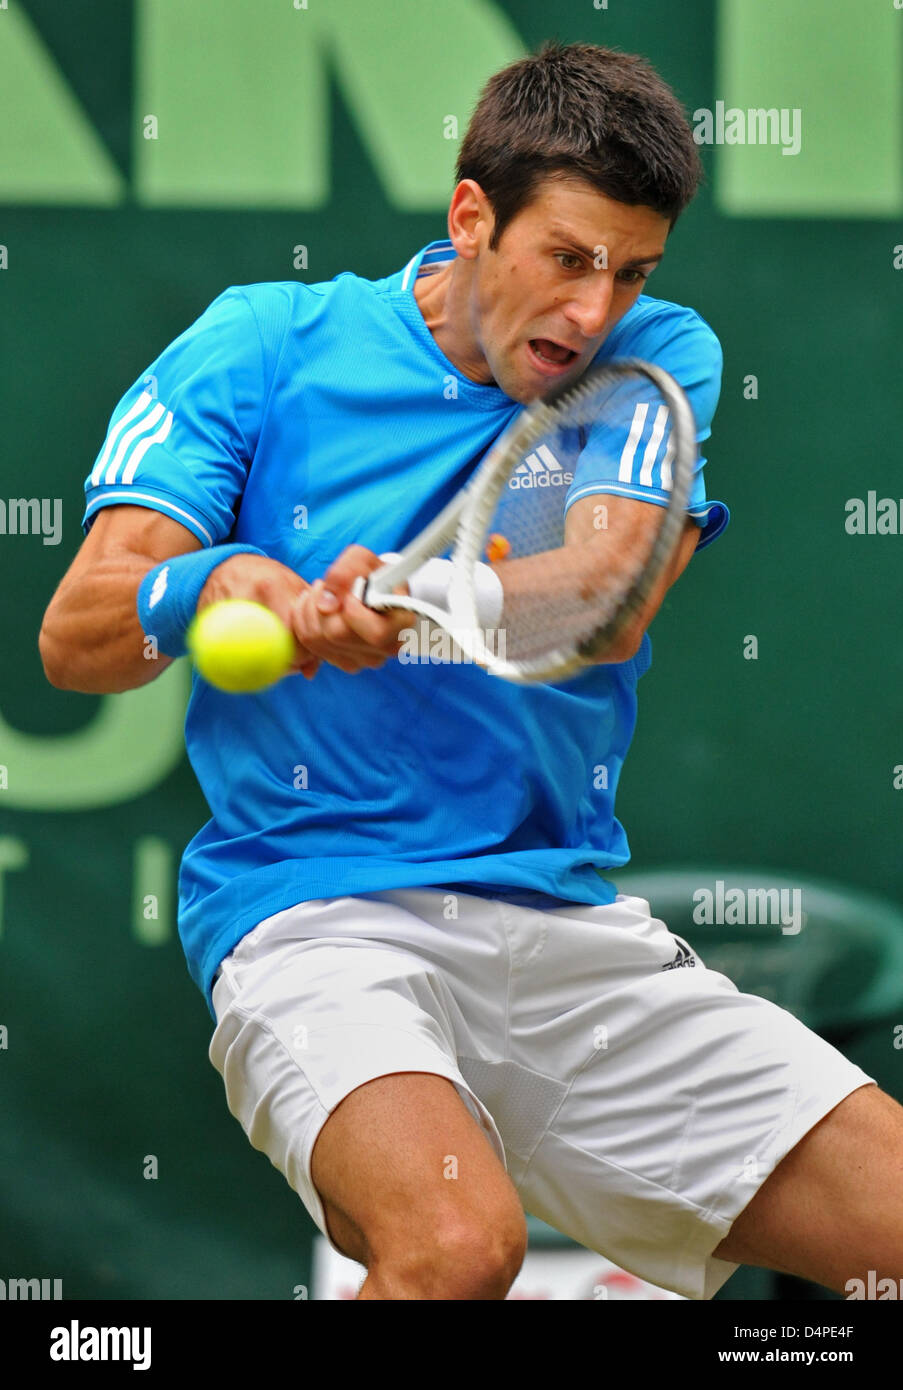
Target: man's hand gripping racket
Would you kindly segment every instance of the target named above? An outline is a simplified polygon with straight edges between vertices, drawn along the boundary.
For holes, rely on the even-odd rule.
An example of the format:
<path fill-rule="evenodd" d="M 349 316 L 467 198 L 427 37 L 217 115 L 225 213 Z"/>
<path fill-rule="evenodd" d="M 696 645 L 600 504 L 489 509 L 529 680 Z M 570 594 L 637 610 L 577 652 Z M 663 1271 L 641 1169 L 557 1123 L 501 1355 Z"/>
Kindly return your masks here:
<path fill-rule="evenodd" d="M 687 397 L 676 381 L 661 368 L 633 359 L 609 362 L 525 408 L 498 439 L 467 484 L 405 550 L 355 585 L 354 594 L 374 609 L 399 608 L 415 612 L 449 632 L 464 654 L 493 674 L 519 683 L 561 680 L 601 658 L 634 619 L 675 554 L 683 532 L 697 454 L 695 421 Z M 567 515 L 573 503 L 604 491 L 604 484 L 629 478 L 635 458 L 642 459 L 640 479 L 660 493 L 656 524 L 626 542 L 599 535 L 577 541 Z M 405 583 L 410 594 L 392 592 Z"/>

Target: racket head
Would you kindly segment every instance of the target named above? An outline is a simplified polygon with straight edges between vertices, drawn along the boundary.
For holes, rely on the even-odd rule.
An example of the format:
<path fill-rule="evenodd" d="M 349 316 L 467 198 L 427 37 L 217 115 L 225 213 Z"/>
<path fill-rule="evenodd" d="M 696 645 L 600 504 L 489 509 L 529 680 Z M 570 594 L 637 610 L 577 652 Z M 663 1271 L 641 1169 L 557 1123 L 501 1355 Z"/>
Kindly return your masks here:
<path fill-rule="evenodd" d="M 449 593 L 450 620 L 444 622 L 468 657 L 496 675 L 518 683 L 563 681 L 599 659 L 642 609 L 680 543 L 698 454 L 695 419 L 685 392 L 667 371 L 638 359 L 621 359 L 593 368 L 575 383 L 560 386 L 521 415 L 489 454 L 472 481 L 458 524 L 453 551 L 454 581 Z M 651 489 L 649 522 L 633 540 L 622 536 L 606 550 L 604 537 L 593 538 L 581 557 L 569 538 L 571 509 L 585 500 L 618 492 L 619 476 L 629 478 L 638 456 L 642 459 L 640 477 Z M 506 593 L 500 628 L 488 641 L 479 628 L 475 581 L 477 564 L 492 561 Z M 531 561 L 529 583 L 522 565 L 516 575 L 512 561 Z"/>

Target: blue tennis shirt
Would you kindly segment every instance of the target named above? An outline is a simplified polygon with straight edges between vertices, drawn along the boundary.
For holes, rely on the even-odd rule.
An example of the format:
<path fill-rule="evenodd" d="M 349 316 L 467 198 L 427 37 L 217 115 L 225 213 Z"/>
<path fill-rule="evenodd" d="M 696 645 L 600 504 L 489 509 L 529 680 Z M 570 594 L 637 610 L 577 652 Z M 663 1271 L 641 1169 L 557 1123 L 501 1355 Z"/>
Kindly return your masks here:
<path fill-rule="evenodd" d="M 179 881 L 179 929 L 190 972 L 212 1010 L 212 979 L 221 960 L 260 920 L 303 900 L 413 886 L 454 886 L 491 896 L 543 895 L 584 903 L 611 903 L 617 890 L 602 875 L 629 860 L 627 838 L 613 811 L 619 775 L 635 726 L 637 681 L 651 663 L 648 634 L 633 660 L 591 668 L 561 685 L 515 686 L 466 663 L 393 661 L 351 677 L 324 663 L 312 683 L 294 676 L 255 696 L 223 694 L 195 674 L 186 719 L 186 748 L 212 815 L 184 852 Z M 373 282 L 347 272 L 324 284 L 269 283 L 229 288 L 153 362 L 120 401 L 86 486 L 85 531 L 101 507 L 126 504 L 153 507 L 178 521 L 207 547 L 233 541 L 251 543 L 312 582 L 349 543 L 380 552 L 401 550 L 465 481 L 520 406 L 496 386 L 474 384 L 444 356 L 427 328 L 412 290 L 415 279 L 455 256 L 450 242 L 432 242 L 397 273 Z M 642 295 L 601 347 L 596 360 L 633 355 L 664 366 L 688 392 L 702 442 L 708 437 L 720 389 L 722 352 L 714 332 L 693 310 Z M 580 495 L 612 493 L 665 505 L 661 474 L 667 436 L 656 453 L 643 434 L 607 476 L 574 475 Z M 726 506 L 706 500 L 700 456 L 687 512 L 702 526 L 697 549 L 709 544 L 728 524 Z"/>

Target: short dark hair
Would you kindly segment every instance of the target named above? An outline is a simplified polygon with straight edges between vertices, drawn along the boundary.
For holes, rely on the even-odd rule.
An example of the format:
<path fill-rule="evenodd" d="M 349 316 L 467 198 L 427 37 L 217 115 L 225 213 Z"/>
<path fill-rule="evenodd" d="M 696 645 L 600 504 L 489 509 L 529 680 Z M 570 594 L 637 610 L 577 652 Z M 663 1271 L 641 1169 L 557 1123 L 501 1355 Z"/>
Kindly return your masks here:
<path fill-rule="evenodd" d="M 697 190 L 704 173 L 693 135 L 682 106 L 671 89 L 643 58 L 585 43 L 561 44 L 551 40 L 536 54 L 519 60 L 492 76 L 484 87 L 462 143 L 456 167 L 456 182 L 470 178 L 478 183 L 492 205 L 495 221 L 490 247 L 495 250 L 508 223 L 532 200 L 545 178 L 580 178 L 620 203 L 649 207 L 669 219 L 672 227 Z"/>

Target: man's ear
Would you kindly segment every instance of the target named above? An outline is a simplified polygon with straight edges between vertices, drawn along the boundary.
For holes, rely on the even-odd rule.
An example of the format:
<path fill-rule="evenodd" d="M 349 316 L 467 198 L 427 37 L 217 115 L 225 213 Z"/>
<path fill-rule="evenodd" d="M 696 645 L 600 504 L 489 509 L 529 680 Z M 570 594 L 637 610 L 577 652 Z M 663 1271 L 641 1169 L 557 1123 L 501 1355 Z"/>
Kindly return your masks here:
<path fill-rule="evenodd" d="M 483 242 L 488 243 L 494 224 L 494 216 L 491 205 L 481 187 L 475 180 L 465 179 L 457 185 L 452 195 L 448 215 L 448 235 L 459 257 L 463 259 L 475 259 Z"/>

